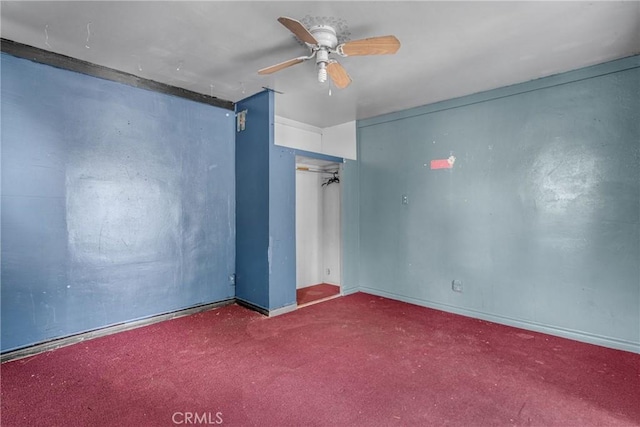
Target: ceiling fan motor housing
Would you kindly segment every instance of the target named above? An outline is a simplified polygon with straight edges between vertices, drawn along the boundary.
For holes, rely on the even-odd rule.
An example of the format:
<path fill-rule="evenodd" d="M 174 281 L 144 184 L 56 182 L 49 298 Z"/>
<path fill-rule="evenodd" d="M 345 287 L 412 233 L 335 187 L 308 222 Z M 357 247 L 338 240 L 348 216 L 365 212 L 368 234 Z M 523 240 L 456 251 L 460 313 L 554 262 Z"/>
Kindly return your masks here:
<path fill-rule="evenodd" d="M 310 28 L 309 31 L 318 42 L 318 46 L 323 47 L 330 49 L 335 49 L 338 43 L 337 34 L 334 28 L 330 26 L 326 25 L 318 25 Z"/>

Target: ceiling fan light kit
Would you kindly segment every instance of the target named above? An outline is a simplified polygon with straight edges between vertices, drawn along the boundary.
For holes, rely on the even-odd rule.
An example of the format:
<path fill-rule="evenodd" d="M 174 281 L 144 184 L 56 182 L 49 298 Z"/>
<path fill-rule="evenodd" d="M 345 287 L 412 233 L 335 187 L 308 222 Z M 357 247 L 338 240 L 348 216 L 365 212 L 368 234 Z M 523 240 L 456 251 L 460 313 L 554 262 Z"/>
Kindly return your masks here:
<path fill-rule="evenodd" d="M 312 26 L 308 29 L 300 22 L 291 18 L 281 17 L 277 20 L 289 30 L 311 50 L 309 55 L 296 58 L 259 70 L 258 73 L 262 75 L 270 74 L 300 63 L 315 57 L 318 73 L 318 82 L 325 83 L 328 75 L 338 88 L 346 88 L 352 81 L 349 75 L 339 62 L 330 56 L 334 53 L 341 57 L 353 56 L 374 55 L 395 54 L 400 47 L 400 43 L 396 37 L 392 35 L 338 43 L 338 36 L 334 26 L 321 24 Z"/>

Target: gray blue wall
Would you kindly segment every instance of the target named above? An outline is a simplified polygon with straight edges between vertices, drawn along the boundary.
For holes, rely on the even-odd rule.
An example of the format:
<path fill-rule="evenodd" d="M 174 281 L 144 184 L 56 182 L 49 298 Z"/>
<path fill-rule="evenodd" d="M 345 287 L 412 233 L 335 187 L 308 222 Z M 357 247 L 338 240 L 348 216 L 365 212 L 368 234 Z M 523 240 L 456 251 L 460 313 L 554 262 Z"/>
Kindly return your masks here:
<path fill-rule="evenodd" d="M 1 218 L 2 222 L 1 305 L 2 352 L 59 337 L 206 303 L 232 298 L 235 292 L 228 279 L 235 269 L 235 216 L 234 113 L 227 110 L 43 65 L 1 54 L 2 183 Z"/>
<path fill-rule="evenodd" d="M 640 72 L 638 56 L 531 82 L 358 122 L 358 163 L 345 165 L 345 204 L 346 226 L 358 228 L 345 234 L 345 286 L 440 309 L 634 351 L 640 351 Z M 431 170 L 430 160 L 445 159 L 452 155 L 457 158 L 452 169 Z M 452 291 L 452 280 L 462 281 L 463 292 Z M 408 195 L 408 204 L 402 205 L 402 195 Z"/>

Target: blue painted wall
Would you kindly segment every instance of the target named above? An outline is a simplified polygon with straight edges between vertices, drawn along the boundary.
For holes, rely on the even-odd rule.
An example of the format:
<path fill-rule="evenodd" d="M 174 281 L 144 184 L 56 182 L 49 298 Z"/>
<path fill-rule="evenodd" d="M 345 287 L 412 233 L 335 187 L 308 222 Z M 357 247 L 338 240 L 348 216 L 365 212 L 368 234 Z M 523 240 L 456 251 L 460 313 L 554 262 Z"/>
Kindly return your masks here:
<path fill-rule="evenodd" d="M 265 91 L 236 103 L 237 111 L 247 110 L 246 130 L 237 133 L 236 139 L 237 199 L 238 203 L 237 226 L 237 274 L 236 297 L 267 310 L 273 310 L 296 304 L 295 193 L 295 157 L 298 151 L 274 145 L 274 93 Z"/>
<path fill-rule="evenodd" d="M 235 269 L 235 214 L 234 119 L 231 111 L 43 65 L 1 54 L 2 183 L 2 249 L 1 280 L 2 352 L 55 338 L 201 304 L 232 298 L 235 292 L 228 279 Z"/>
<path fill-rule="evenodd" d="M 358 122 L 359 164 L 354 168 L 345 168 L 345 174 L 356 173 L 358 178 L 344 190 L 358 193 L 345 198 L 346 212 L 357 213 L 357 221 L 347 216 L 349 224 L 358 223 L 358 233 L 347 233 L 345 264 L 347 286 L 428 306 L 633 351 L 640 351 L 640 72 L 638 56 L 506 88 Z M 430 170 L 430 160 L 457 157 L 453 169 Z M 464 292 L 452 292 L 452 280 L 461 280 Z M 402 195 L 408 195 L 409 205 L 402 205 Z"/>
<path fill-rule="evenodd" d="M 296 235 L 295 226 L 295 150 L 274 145 L 272 141 L 270 146 L 269 203 L 269 216 L 270 220 L 269 229 L 270 240 L 269 251 L 270 256 L 269 277 L 270 286 L 269 291 L 269 308 L 272 310 L 296 304 L 296 252 L 295 239 Z"/>
<path fill-rule="evenodd" d="M 236 297 L 267 310 L 269 306 L 269 168 L 270 147 L 273 139 L 273 92 L 262 92 L 235 104 L 237 112 L 247 110 L 246 129 L 236 134 L 236 198 L 237 202 L 236 281 Z"/>
<path fill-rule="evenodd" d="M 270 154 L 270 172 L 269 186 L 270 202 L 269 206 L 270 226 L 270 254 L 271 258 L 270 271 L 270 303 L 269 308 L 272 310 L 296 304 L 296 187 L 296 178 L 295 174 L 296 156 L 305 156 L 338 163 L 342 162 L 342 158 L 279 146 L 271 143 Z"/>

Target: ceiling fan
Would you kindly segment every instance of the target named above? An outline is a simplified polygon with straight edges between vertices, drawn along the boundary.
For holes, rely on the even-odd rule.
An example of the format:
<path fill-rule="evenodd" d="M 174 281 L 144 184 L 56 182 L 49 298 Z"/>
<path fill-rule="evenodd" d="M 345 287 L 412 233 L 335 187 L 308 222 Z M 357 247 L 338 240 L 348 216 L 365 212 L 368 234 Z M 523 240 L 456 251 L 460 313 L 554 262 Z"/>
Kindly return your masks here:
<path fill-rule="evenodd" d="M 400 47 L 400 42 L 395 36 L 391 35 L 356 40 L 338 44 L 337 32 L 331 25 L 314 25 L 308 29 L 300 22 L 294 19 L 286 17 L 281 17 L 277 20 L 288 29 L 310 49 L 310 55 L 302 56 L 268 67 L 259 70 L 258 73 L 262 75 L 270 74 L 300 63 L 315 57 L 318 70 L 318 81 L 324 83 L 327 79 L 327 74 L 338 88 L 346 88 L 352 81 L 345 69 L 339 62 L 329 56 L 334 53 L 342 57 L 353 56 L 374 55 L 395 54 Z"/>

